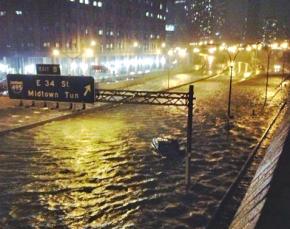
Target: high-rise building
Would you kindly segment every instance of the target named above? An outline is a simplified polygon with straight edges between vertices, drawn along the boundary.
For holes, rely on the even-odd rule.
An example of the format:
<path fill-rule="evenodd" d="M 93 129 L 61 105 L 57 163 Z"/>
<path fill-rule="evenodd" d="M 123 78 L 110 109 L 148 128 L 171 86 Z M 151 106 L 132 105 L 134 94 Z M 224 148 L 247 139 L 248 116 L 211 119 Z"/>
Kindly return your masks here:
<path fill-rule="evenodd" d="M 259 0 L 247 0 L 247 2 L 245 2 L 246 10 L 247 8 L 246 21 L 246 39 L 249 41 L 253 42 L 258 41 L 260 37 L 261 25 L 261 1 Z"/>
<path fill-rule="evenodd" d="M 227 41 L 234 42 L 240 42 L 244 40 L 245 38 L 246 33 L 247 17 L 247 11 L 248 7 L 247 2 L 249 0 L 232 0 L 230 1 L 225 1 L 224 6 L 224 23 L 222 31 L 222 39 Z"/>
<path fill-rule="evenodd" d="M 213 35 L 214 29 L 214 12 L 213 4 L 211 0 L 192 0 L 190 3 L 190 14 L 192 26 L 195 33 L 193 38 L 202 39 L 211 39 Z"/>
<path fill-rule="evenodd" d="M 282 0 L 278 0 L 274 1 L 267 0 L 262 3 L 261 5 L 260 16 L 260 39 L 265 42 L 267 43 L 272 42 L 276 40 L 280 40 L 287 39 L 287 37 L 289 37 L 288 31 L 289 27 L 289 15 L 290 5 L 289 1 Z"/>
<path fill-rule="evenodd" d="M 188 0 L 168 0 L 167 3 L 167 13 L 166 28 L 167 42 L 172 44 L 173 43 L 187 43 L 191 41 L 192 37 L 192 35 L 190 29 L 190 24 L 188 6 Z"/>
<path fill-rule="evenodd" d="M 222 39 L 224 30 L 225 20 L 226 3 L 225 0 L 188 0 L 188 6 L 189 10 L 188 15 L 190 19 L 191 25 L 192 36 L 194 40 L 213 40 Z"/>
<path fill-rule="evenodd" d="M 127 0 L 38 0 L 0 0 L 0 26 L 1 30 L 0 37 L 0 60 L 4 58 L 22 57 L 45 58 L 50 57 L 53 49 L 58 49 L 64 58 L 66 56 L 72 59 L 79 57 L 88 47 L 94 50 L 98 57 L 105 59 L 110 57 L 134 55 L 137 53 L 143 53 L 148 54 L 156 52 L 165 39 L 166 0 L 139 0 L 137 1 Z"/>
<path fill-rule="evenodd" d="M 281 40 L 289 38 L 290 20 L 289 12 L 290 10 L 290 2 L 287 0 L 274 0 L 276 1 L 268 0 L 263 1 L 259 0 L 248 0 L 247 5 L 248 12 L 247 17 L 247 23 L 246 36 L 247 40 L 253 42 L 262 41 L 268 43 L 277 40 Z"/>

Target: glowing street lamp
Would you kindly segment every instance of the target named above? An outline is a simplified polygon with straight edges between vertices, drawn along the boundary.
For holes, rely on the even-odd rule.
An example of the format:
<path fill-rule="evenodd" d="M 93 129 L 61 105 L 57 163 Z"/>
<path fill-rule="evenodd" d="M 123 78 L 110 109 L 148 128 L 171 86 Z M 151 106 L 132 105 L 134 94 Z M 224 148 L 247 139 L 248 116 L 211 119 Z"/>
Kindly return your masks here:
<path fill-rule="evenodd" d="M 136 40 L 133 44 L 133 47 L 136 48 L 140 45 L 139 44 Z"/>
<path fill-rule="evenodd" d="M 160 49 L 156 49 L 156 54 L 159 55 L 161 54 L 161 50 Z"/>
<path fill-rule="evenodd" d="M 84 57 L 91 58 L 94 56 L 94 50 L 90 48 L 86 48 L 88 49 L 85 49 L 84 55 L 86 56 Z"/>
<path fill-rule="evenodd" d="M 252 51 L 252 47 L 251 46 L 247 46 L 246 49 L 247 52 L 251 52 Z"/>
<path fill-rule="evenodd" d="M 208 49 L 208 51 L 210 54 L 214 54 L 217 50 L 216 47 L 212 47 Z"/>
<path fill-rule="evenodd" d="M 185 58 L 187 54 L 187 50 L 185 49 L 179 49 L 178 52 L 179 57 L 181 58 Z"/>
<path fill-rule="evenodd" d="M 290 47 L 289 46 L 288 42 L 284 42 L 281 44 L 281 48 L 284 50 L 286 50 Z"/>
<path fill-rule="evenodd" d="M 168 56 L 173 56 L 174 53 L 173 50 L 169 50 L 168 52 Z"/>
<path fill-rule="evenodd" d="M 208 65 L 209 63 L 209 67 L 210 69 L 214 61 L 215 57 L 211 55 L 209 55 L 208 57 L 207 55 Z"/>
<path fill-rule="evenodd" d="M 92 47 L 95 47 L 97 43 L 95 40 L 92 40 L 90 44 Z"/>
<path fill-rule="evenodd" d="M 200 49 L 198 48 L 194 48 L 193 51 L 193 53 L 200 53 Z"/>
<path fill-rule="evenodd" d="M 60 56 L 60 50 L 58 49 L 53 49 L 52 54 L 55 58 L 56 57 Z"/>
<path fill-rule="evenodd" d="M 238 49 L 237 46 L 231 46 L 227 49 L 229 53 L 233 53 L 233 54 L 237 52 Z"/>
<path fill-rule="evenodd" d="M 236 47 L 238 46 L 232 46 L 227 49 L 227 53 L 230 61 L 230 83 L 229 90 L 228 107 L 228 117 L 230 120 L 231 116 L 231 102 L 232 90 L 232 86 L 233 70 L 235 62 L 236 59 L 238 55 L 240 50 Z M 233 56 L 231 55 L 232 53 L 233 55 Z"/>

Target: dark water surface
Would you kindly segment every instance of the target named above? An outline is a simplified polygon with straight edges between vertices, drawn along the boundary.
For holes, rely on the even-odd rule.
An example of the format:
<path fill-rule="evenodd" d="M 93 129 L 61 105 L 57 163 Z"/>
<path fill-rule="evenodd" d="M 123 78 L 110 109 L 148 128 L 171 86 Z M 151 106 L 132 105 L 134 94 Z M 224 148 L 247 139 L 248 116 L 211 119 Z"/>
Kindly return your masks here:
<path fill-rule="evenodd" d="M 234 178 L 251 149 L 267 125 L 278 104 L 273 105 L 268 111 L 258 116 L 252 116 L 252 103 L 261 101 L 261 96 L 257 86 L 251 91 L 248 85 L 241 85 L 239 91 L 234 97 L 233 102 L 241 101 L 233 107 L 236 116 L 231 131 L 226 130 L 225 114 L 227 97 L 227 84 L 214 79 L 209 82 L 197 85 L 196 90 L 198 99 L 193 128 L 192 184 L 188 194 L 184 189 L 184 159 L 161 159 L 153 156 L 150 147 L 150 143 L 153 137 L 165 135 L 177 138 L 185 145 L 186 127 L 186 108 L 125 105 L 64 121 L 51 123 L 44 126 L 6 136 L 0 139 L 0 224 L 5 228 L 35 227 L 86 228 L 194 228 L 204 227 L 218 202 Z"/>

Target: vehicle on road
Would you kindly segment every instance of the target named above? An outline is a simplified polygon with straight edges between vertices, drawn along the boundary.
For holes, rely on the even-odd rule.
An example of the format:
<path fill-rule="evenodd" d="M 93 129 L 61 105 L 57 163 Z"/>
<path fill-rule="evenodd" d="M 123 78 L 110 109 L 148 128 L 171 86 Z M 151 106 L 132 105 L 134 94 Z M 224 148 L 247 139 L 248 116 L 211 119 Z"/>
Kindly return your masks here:
<path fill-rule="evenodd" d="M 165 158 L 174 157 L 180 157 L 184 156 L 184 150 L 181 150 L 178 140 L 169 138 L 165 138 L 157 137 L 152 139 L 151 146 L 153 150 L 153 154 L 156 156 L 167 157 Z"/>

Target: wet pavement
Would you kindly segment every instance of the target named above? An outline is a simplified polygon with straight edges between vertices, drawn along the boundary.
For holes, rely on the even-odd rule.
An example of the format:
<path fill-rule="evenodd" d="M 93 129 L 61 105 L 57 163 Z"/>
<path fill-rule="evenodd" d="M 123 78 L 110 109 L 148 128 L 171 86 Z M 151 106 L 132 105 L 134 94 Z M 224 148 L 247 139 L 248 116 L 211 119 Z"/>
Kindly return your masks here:
<path fill-rule="evenodd" d="M 96 228 L 196 228 L 205 226 L 217 203 L 234 178 L 250 150 L 257 141 L 281 102 L 280 92 L 263 110 L 265 80 L 262 76 L 239 83 L 235 80 L 232 103 L 234 119 L 228 123 L 226 115 L 228 92 L 228 76 L 222 76 L 194 84 L 197 99 L 193 125 L 192 184 L 188 193 L 184 190 L 184 159 L 171 160 L 154 157 L 150 148 L 150 143 L 153 137 L 166 135 L 180 140 L 185 145 L 186 129 L 186 108 L 123 105 L 59 122 L 55 122 L 36 128 L 3 136 L 0 140 L 0 224 L 8 228 L 18 228 L 22 226 L 33 227 Z M 166 77 L 162 82 L 147 82 L 142 89 L 162 90 L 168 84 Z M 273 77 L 270 81 L 270 99 L 274 95 L 275 89 L 281 80 Z M 177 91 L 188 91 L 187 86 Z M 129 88 L 140 89 L 140 85 Z"/>

